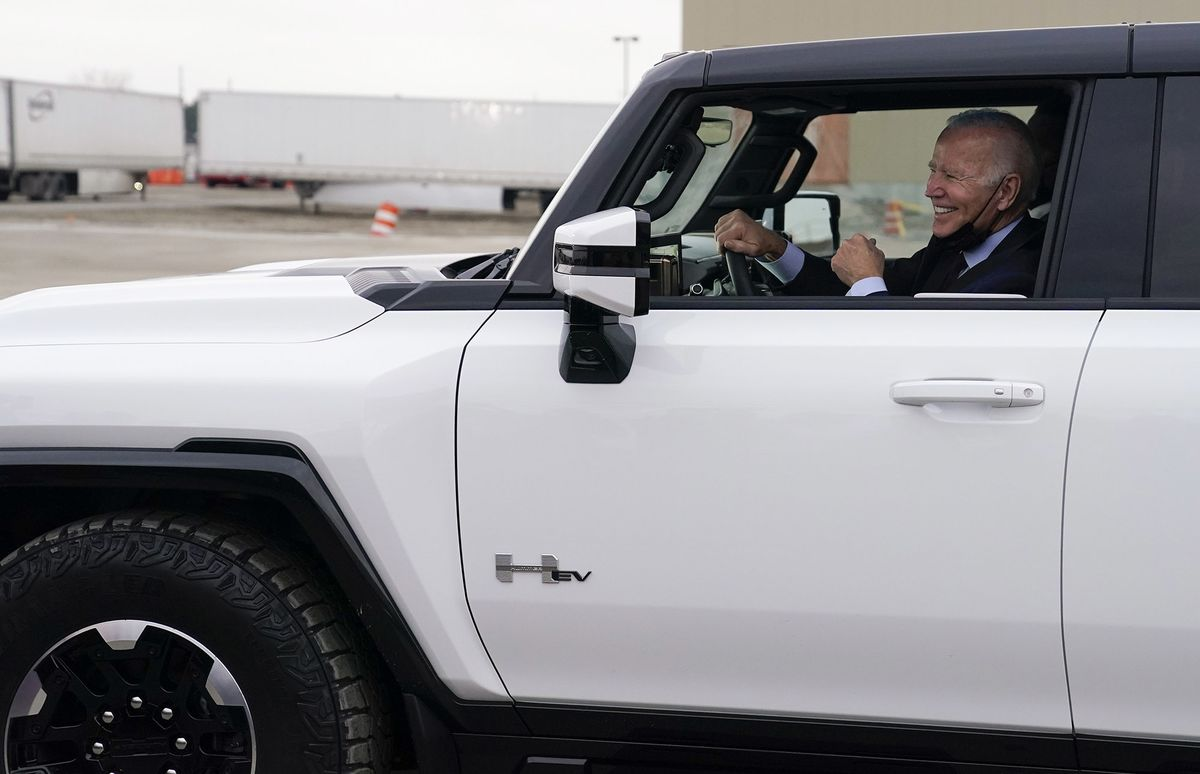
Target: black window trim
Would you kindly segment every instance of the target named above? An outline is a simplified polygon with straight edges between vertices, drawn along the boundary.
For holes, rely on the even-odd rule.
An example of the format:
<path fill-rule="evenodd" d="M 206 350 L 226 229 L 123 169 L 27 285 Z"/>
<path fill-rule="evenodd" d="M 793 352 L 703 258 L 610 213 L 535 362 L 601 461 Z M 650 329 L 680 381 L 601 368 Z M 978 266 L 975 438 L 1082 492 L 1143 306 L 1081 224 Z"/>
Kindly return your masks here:
<path fill-rule="evenodd" d="M 1145 228 L 1154 190 L 1150 187 L 1150 154 L 1157 141 L 1152 120 L 1149 127 L 1134 126 L 1147 133 L 1134 138 L 1150 143 L 1143 157 L 1122 145 L 1116 163 L 1130 160 L 1138 171 L 1126 170 L 1132 176 L 1121 178 L 1126 183 L 1119 192 L 1128 196 L 1144 193 L 1145 214 L 1139 209 L 1122 211 L 1121 232 L 1133 237 L 1129 247 L 1134 256 L 1113 262 L 1112 254 L 1097 255 L 1091 252 L 1098 223 L 1096 209 L 1113 208 L 1112 181 L 1102 184 L 1088 178 L 1104 178 L 1105 172 L 1098 172 L 1101 157 L 1112 158 L 1115 139 L 1112 135 L 1114 111 L 1121 111 L 1123 121 L 1142 120 L 1157 102 L 1147 105 L 1145 112 L 1126 107 L 1127 102 L 1118 102 L 1111 89 L 1121 89 L 1120 99 L 1125 100 L 1146 96 L 1136 90 L 1155 86 L 1153 77 L 1105 77 L 1089 78 L 1079 110 L 1065 191 L 1060 192 L 1059 221 L 1048 224 L 1052 229 L 1046 242 L 1052 248 L 1048 256 L 1044 251 L 1042 263 L 1047 274 L 1043 295 L 1047 297 L 1065 297 L 1064 283 L 1079 283 L 1081 275 L 1093 278 L 1095 287 L 1074 288 L 1083 297 L 1094 297 L 1102 293 L 1107 298 L 1123 298 L 1143 290 L 1146 238 L 1137 239 L 1138 231 Z M 1136 274 L 1136 291 L 1133 277 L 1122 277 L 1121 270 Z M 1100 206 L 1091 200 L 1102 197 L 1106 205 Z M 1139 199 L 1135 196 L 1128 205 L 1135 208 Z M 1108 91 L 1101 95 L 1102 83 Z"/>
<path fill-rule="evenodd" d="M 1073 201 L 1083 154 L 1084 138 L 1093 101 L 1096 79 L 1091 78 L 1077 84 L 1071 96 L 1071 107 L 1064 133 L 1064 142 L 1068 143 L 1061 156 L 1055 186 L 1056 196 L 1052 198 L 1051 209 L 1047 215 L 1046 232 L 1035 285 L 1035 296 L 1043 298 L 1056 298 L 1059 271 L 1067 234 L 1069 203 Z"/>
<path fill-rule="evenodd" d="M 650 299 L 649 313 L 678 310 L 761 310 L 766 311 L 789 310 L 843 310 L 860 309 L 883 310 L 949 310 L 970 311 L 1021 310 L 1104 310 L 1109 302 L 1102 298 L 992 298 L 963 296 L 952 298 L 916 298 L 904 296 L 832 297 L 819 296 L 673 297 L 658 296 Z M 506 310 L 563 310 L 563 298 L 508 298 L 498 308 Z M 1195 302 L 1200 309 L 1200 298 Z"/>

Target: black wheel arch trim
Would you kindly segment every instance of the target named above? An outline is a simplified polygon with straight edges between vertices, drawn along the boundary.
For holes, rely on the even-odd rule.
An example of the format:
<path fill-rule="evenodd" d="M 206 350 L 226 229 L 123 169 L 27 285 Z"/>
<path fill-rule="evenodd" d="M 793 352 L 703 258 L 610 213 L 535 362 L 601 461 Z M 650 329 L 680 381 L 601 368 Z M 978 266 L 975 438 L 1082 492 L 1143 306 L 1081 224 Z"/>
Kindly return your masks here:
<path fill-rule="evenodd" d="M 0 449 L 0 488 L 39 487 L 140 488 L 162 490 L 223 491 L 272 499 L 288 510 L 313 544 L 321 547 L 320 556 L 349 599 L 383 659 L 405 693 L 420 697 L 438 711 L 451 729 L 462 732 L 524 735 L 530 733 L 511 702 L 462 701 L 441 681 L 323 481 L 300 450 L 289 444 L 267 440 L 196 438 L 171 449 L 94 448 Z"/>

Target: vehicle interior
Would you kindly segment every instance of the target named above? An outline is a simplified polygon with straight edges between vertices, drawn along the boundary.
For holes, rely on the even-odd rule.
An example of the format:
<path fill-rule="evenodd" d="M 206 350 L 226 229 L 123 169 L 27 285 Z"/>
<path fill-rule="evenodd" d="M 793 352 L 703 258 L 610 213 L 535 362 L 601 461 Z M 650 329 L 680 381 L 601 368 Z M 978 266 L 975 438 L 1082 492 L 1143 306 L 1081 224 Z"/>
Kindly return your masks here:
<path fill-rule="evenodd" d="M 753 260 L 727 260 L 713 241 L 713 228 L 719 217 L 737 208 L 781 233 L 811 256 L 830 259 L 843 238 L 857 232 L 880 237 L 879 244 L 889 260 L 905 259 L 927 242 L 932 209 L 923 194 L 931 148 L 947 118 L 967 108 L 994 107 L 1028 120 L 1039 105 L 1052 105 L 1067 115 L 1055 123 L 1054 158 L 1069 158 L 1070 105 L 1079 102 L 1072 83 L 935 84 L 746 90 L 686 97 L 609 196 L 609 206 L 633 206 L 651 215 L 651 295 L 656 296 L 772 296 L 780 283 Z M 1052 199 L 1048 217 L 1054 217 L 1064 164 L 1045 188 Z"/>

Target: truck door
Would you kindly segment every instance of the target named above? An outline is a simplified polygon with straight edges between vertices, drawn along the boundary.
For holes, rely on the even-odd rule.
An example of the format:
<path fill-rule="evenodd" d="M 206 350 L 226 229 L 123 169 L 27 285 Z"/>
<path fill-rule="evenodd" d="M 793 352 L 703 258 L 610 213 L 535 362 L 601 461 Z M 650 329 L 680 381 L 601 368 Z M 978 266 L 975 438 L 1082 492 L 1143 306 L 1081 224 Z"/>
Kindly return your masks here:
<path fill-rule="evenodd" d="M 1124 257 L 1126 280 L 1115 287 L 1084 368 L 1072 429 L 1065 496 L 1064 551 L 1064 634 L 1082 767 L 1127 771 L 1200 770 L 1200 672 L 1195 668 L 1200 647 L 1200 613 L 1194 599 L 1200 576 L 1196 558 L 1200 535 L 1195 482 L 1198 413 L 1195 396 L 1200 388 L 1200 227 L 1196 217 L 1194 182 L 1200 171 L 1200 77 L 1183 76 L 1132 81 L 1146 94 L 1112 115 L 1110 123 L 1124 127 L 1119 136 L 1121 153 L 1142 166 L 1130 187 L 1140 201 L 1142 223 L 1136 228 L 1137 209 L 1123 213 L 1132 249 Z M 1151 186 L 1156 91 L 1161 100 L 1156 187 Z M 1094 253 L 1090 272 L 1117 275 L 1118 262 L 1103 252 Z M 1152 244 L 1149 271 L 1143 276 L 1142 254 Z M 1147 235 L 1146 210 L 1152 207 L 1151 227 Z"/>
<path fill-rule="evenodd" d="M 965 300 L 951 309 L 654 309 L 637 323 L 637 353 L 630 377 L 618 385 L 566 384 L 557 371 L 561 310 L 499 310 L 471 342 L 462 367 L 458 429 L 462 547 L 468 598 L 484 641 L 510 693 L 519 701 L 628 706 L 830 718 L 898 719 L 926 723 L 1070 730 L 1059 615 L 1061 496 L 1068 424 L 1079 368 L 1101 311 L 1067 306 L 990 309 Z M 1025 383 L 1045 389 L 1042 403 L 1016 408 L 933 402 L 923 407 L 896 403 L 892 386 L 950 377 Z M 541 566 L 537 573 L 504 573 L 507 564 Z"/>
<path fill-rule="evenodd" d="M 759 297 L 724 299 L 703 295 L 652 299 L 649 314 L 634 319 L 636 349 L 630 374 L 620 384 L 572 384 L 559 377 L 562 302 L 502 306 L 467 346 L 460 378 L 458 445 L 460 523 L 466 593 L 481 635 L 511 695 L 521 704 L 621 708 L 643 719 L 638 738 L 658 733 L 670 712 L 703 712 L 711 716 L 821 719 L 821 723 L 904 723 L 907 730 L 943 727 L 1034 731 L 1052 736 L 1063 756 L 1051 760 L 1009 752 L 984 753 L 981 734 L 960 757 L 982 763 L 1075 766 L 1060 613 L 1062 500 L 1070 418 L 1081 367 L 1104 306 L 1098 299 Z M 754 152 L 721 145 L 706 151 L 694 177 L 714 186 L 747 180 L 704 165 L 751 161 L 745 175 L 778 168 L 763 154 L 791 129 L 787 101 L 767 99 L 762 114 L 712 108 Z M 921 141 L 912 158 L 880 160 L 887 168 L 913 169 L 920 200 L 930 148 L 951 109 L 935 115 L 923 105 L 909 111 Z M 1052 217 L 1044 258 L 1052 280 L 1062 250 L 1086 257 L 1092 245 L 1062 240 L 1060 206 Z M 682 232 L 682 251 L 705 249 L 688 213 L 669 223 L 681 204 L 651 225 L 663 239 Z M 850 133 L 870 137 L 896 126 L 895 115 L 863 114 Z M 977 402 L 983 389 L 1023 398 L 1003 407 Z M 1068 155 L 1058 188 L 1068 191 L 1075 157 Z M 678 201 L 717 201 L 686 189 Z M 651 180 L 663 192 L 675 186 L 671 178 Z M 904 243 L 891 255 L 912 255 Z"/>

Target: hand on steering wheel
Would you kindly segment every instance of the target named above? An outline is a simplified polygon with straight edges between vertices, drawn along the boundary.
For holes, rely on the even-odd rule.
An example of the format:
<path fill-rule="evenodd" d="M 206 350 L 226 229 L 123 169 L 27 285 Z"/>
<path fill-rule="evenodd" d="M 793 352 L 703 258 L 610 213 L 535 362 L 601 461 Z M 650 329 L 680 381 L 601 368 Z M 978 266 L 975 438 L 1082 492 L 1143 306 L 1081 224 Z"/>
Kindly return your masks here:
<path fill-rule="evenodd" d="M 747 257 L 741 253 L 726 249 L 725 254 L 726 267 L 729 274 L 734 296 L 752 296 L 757 294 L 757 290 L 751 278 L 747 263 Z"/>
<path fill-rule="evenodd" d="M 786 240 L 741 210 L 734 210 L 719 218 L 714 227 L 714 238 L 720 251 L 724 253 L 734 295 L 745 296 L 757 295 L 758 290 L 750 277 L 745 255 L 757 256 L 770 254 L 781 255 L 787 246 Z"/>

